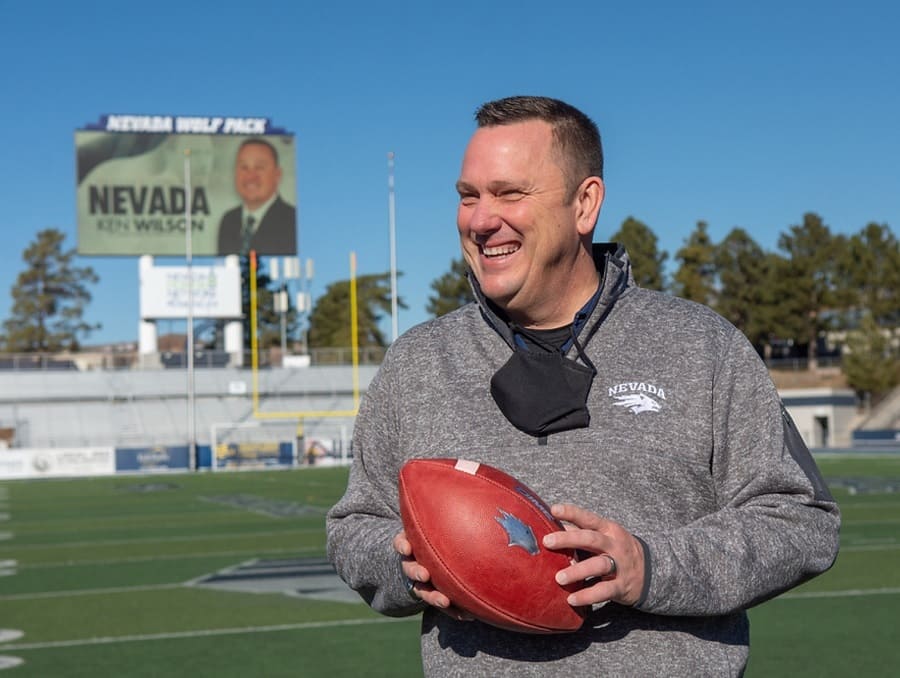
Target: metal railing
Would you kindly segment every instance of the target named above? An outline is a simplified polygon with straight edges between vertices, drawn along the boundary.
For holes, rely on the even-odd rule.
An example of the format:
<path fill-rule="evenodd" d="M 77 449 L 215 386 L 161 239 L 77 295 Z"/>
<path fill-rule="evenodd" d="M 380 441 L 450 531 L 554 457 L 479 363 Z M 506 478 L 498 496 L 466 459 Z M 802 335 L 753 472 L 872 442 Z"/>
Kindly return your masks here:
<path fill-rule="evenodd" d="M 809 360 L 805 357 L 794 357 L 790 358 L 771 358 L 764 361 L 767 367 L 774 370 L 797 371 L 807 371 L 809 368 Z M 826 356 L 816 358 L 816 363 L 818 368 L 839 368 L 842 363 L 841 356 Z"/>
<path fill-rule="evenodd" d="M 134 369 L 141 370 L 179 368 L 187 368 L 187 353 L 183 351 L 164 351 L 154 354 L 141 354 L 135 349 L 126 351 L 90 351 L 60 354 L 36 353 L 0 354 L 0 371 L 14 371 L 111 370 Z M 251 363 L 251 351 L 244 351 L 240 359 L 232 354 L 221 351 L 199 349 L 194 352 L 194 367 L 206 369 L 239 366 L 248 367 Z M 352 365 L 352 353 L 349 347 L 313 349 L 309 351 L 309 364 L 315 366 Z M 769 369 L 800 372 L 808 370 L 809 360 L 804 357 L 772 358 L 764 361 Z M 359 365 L 379 365 L 383 359 L 386 347 L 364 347 L 359 350 Z M 282 354 L 279 346 L 260 350 L 259 366 L 265 368 L 282 366 Z M 818 368 L 838 368 L 842 365 L 840 356 L 823 356 L 816 359 Z"/>
<path fill-rule="evenodd" d="M 140 370 L 178 369 L 187 367 L 187 353 L 182 351 L 163 351 L 153 354 L 139 354 L 137 350 L 125 351 L 88 351 L 77 353 L 56 354 L 34 353 L 0 354 L 0 373 L 11 371 L 51 371 Z M 251 367 L 251 351 L 246 351 L 240 356 L 220 351 L 202 349 L 194 351 L 194 367 L 204 369 L 230 367 Z M 352 365 L 352 350 L 347 348 L 314 348 L 308 353 L 310 366 Z M 360 365 L 377 365 L 381 363 L 386 349 L 382 347 L 364 347 L 359 350 L 358 361 Z M 261 368 L 280 367 L 284 363 L 280 348 L 260 349 L 259 364 Z"/>
<path fill-rule="evenodd" d="M 55 370 L 78 370 L 77 364 L 70 358 L 60 358 L 54 355 L 46 354 L 2 354 L 0 357 L 0 370 L 27 371 L 40 370 L 44 371 Z"/>

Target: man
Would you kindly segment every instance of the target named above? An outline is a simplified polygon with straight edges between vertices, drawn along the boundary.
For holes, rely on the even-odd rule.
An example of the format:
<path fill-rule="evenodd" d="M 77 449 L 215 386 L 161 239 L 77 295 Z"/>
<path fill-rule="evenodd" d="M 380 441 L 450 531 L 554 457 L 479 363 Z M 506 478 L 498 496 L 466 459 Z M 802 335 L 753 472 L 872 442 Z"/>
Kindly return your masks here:
<path fill-rule="evenodd" d="M 218 254 L 244 254 L 252 249 L 262 254 L 296 254 L 296 209 L 277 194 L 282 174 L 275 147 L 267 141 L 259 138 L 251 138 L 243 142 L 239 148 L 235 165 L 235 188 L 243 201 L 241 205 L 225 213 L 221 220 L 218 237 Z"/>
<path fill-rule="evenodd" d="M 427 676 L 716 676 L 741 675 L 748 659 L 749 629 L 745 610 L 829 568 L 837 555 L 839 511 L 756 353 L 740 332 L 704 306 L 635 286 L 626 252 L 616 245 L 591 245 L 604 193 L 600 136 L 592 120 L 564 102 L 539 97 L 514 97 L 485 104 L 475 115 L 479 125 L 465 152 L 459 182 L 458 231 L 477 302 L 410 330 L 393 344 L 366 395 L 355 426 L 353 464 L 346 493 L 327 515 L 328 549 L 340 575 L 378 611 L 397 616 L 422 612 L 422 660 Z M 416 561 L 397 514 L 397 472 L 410 457 L 461 457 L 500 467 L 536 491 L 570 529 L 546 536 L 545 549 L 578 548 L 585 557 L 555 575 L 559 584 L 584 583 L 567 602 L 593 606 L 582 629 L 572 634 L 536 636 L 501 630 L 471 619 L 429 583 L 430 573 Z"/>

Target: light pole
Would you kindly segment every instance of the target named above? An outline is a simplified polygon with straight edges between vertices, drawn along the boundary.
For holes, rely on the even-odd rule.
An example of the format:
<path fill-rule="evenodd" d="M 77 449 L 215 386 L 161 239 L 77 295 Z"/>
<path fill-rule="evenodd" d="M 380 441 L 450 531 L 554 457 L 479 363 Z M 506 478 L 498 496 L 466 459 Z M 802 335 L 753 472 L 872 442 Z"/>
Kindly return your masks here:
<path fill-rule="evenodd" d="M 389 226 L 390 260 L 391 300 L 392 334 L 392 341 L 396 340 L 399 334 L 398 323 L 397 273 L 395 219 L 394 174 L 394 152 L 388 152 L 388 162 L 389 176 L 388 180 L 389 196 Z"/>
<path fill-rule="evenodd" d="M 313 259 L 307 258 L 305 262 L 305 267 L 303 279 L 303 285 L 300 293 L 298 293 L 297 302 L 298 311 L 303 312 L 303 348 L 306 355 L 309 355 L 309 333 L 310 319 L 312 307 L 311 302 L 311 285 L 314 274 L 314 264 Z"/>
<path fill-rule="evenodd" d="M 187 325 L 186 330 L 187 370 L 187 402 L 188 448 L 189 469 L 194 470 L 196 466 L 196 433 L 194 371 L 194 299 L 193 291 L 194 285 L 192 262 L 192 210 L 190 149 L 185 149 L 184 162 L 185 204 L 185 239 L 187 282 Z"/>
<path fill-rule="evenodd" d="M 289 308 L 288 280 L 300 278 L 299 261 L 297 257 L 285 257 L 280 259 L 281 264 L 279 267 L 279 259 L 273 258 L 271 265 L 271 277 L 273 281 L 282 279 L 281 289 L 274 295 L 274 310 L 280 314 L 280 330 L 282 365 L 287 354 L 286 331 L 286 318 Z"/>

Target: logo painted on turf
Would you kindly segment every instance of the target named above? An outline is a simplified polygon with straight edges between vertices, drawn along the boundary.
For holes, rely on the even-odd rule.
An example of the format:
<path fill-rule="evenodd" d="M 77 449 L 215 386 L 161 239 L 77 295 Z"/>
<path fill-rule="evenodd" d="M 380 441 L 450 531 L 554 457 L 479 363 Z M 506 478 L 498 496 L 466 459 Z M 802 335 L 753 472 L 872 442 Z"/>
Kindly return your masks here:
<path fill-rule="evenodd" d="M 495 516 L 495 520 L 502 526 L 508 537 L 508 546 L 512 547 L 517 546 L 523 549 L 531 555 L 538 555 L 540 551 L 538 546 L 537 541 L 531 528 L 524 523 L 517 517 L 503 510 L 498 508 L 500 516 Z"/>
<path fill-rule="evenodd" d="M 628 409 L 634 414 L 645 412 L 659 412 L 662 406 L 660 402 L 666 400 L 666 395 L 664 389 L 655 385 L 642 382 L 627 382 L 608 388 L 608 395 L 616 399 L 614 405 Z"/>

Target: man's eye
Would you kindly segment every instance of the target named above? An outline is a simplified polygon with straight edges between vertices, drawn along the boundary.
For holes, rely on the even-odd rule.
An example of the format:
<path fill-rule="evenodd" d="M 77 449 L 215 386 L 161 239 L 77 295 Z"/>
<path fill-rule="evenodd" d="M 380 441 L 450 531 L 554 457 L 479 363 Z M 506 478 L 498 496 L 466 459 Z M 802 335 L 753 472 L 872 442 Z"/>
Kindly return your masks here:
<path fill-rule="evenodd" d="M 462 206 L 469 207 L 474 206 L 477 202 L 477 196 L 469 195 L 460 195 L 460 203 Z"/>

